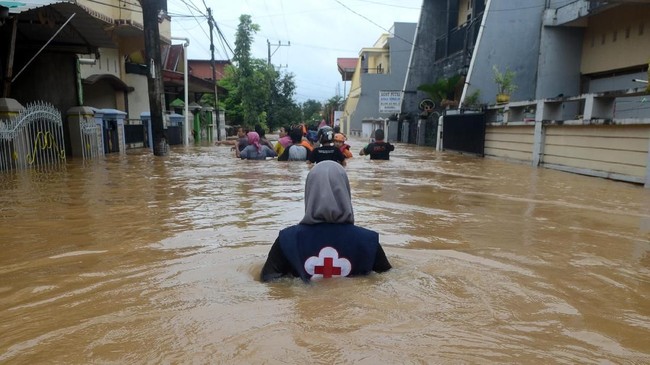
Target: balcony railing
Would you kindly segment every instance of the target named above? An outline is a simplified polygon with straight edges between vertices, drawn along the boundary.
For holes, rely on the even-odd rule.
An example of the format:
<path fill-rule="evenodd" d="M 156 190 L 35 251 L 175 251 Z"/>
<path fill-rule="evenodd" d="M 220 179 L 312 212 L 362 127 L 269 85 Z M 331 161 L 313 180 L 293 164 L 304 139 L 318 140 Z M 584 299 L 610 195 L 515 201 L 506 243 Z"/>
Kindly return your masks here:
<path fill-rule="evenodd" d="M 370 68 L 363 68 L 361 69 L 362 73 L 379 74 L 384 74 L 385 72 L 385 70 L 380 66 L 376 66 L 378 67 Z"/>
<path fill-rule="evenodd" d="M 473 48 L 477 38 L 480 25 L 480 20 L 482 17 L 482 12 L 476 17 L 471 20 L 471 21 L 453 29 L 450 32 L 436 40 L 435 57 L 436 61 L 444 58 L 466 49 L 471 49 Z"/>

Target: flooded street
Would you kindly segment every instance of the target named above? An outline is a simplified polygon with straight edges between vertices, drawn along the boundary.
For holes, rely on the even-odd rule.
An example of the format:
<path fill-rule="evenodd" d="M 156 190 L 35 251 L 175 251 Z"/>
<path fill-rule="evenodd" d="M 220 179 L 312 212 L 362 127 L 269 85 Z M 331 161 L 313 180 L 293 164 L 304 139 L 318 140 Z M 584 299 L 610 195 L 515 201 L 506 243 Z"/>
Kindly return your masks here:
<path fill-rule="evenodd" d="M 498 364 L 650 364 L 650 190 L 640 186 L 487 159 L 437 152 L 430 148 L 398 144 L 389 161 L 373 161 L 356 155 L 362 142 L 352 141 L 355 156 L 346 167 L 351 184 L 356 224 L 376 230 L 394 269 L 385 274 L 304 284 L 298 279 L 285 279 L 269 284 L 259 282 L 258 275 L 279 230 L 302 219 L 304 183 L 309 169 L 303 162 L 245 161 L 233 159 L 229 146 L 175 147 L 168 158 L 155 157 L 145 150 L 130 150 L 126 156 L 112 155 L 95 162 L 70 161 L 62 172 L 46 173 L 31 171 L 0 175 L 0 364 L 279 364 L 283 363 L 394 364 L 457 363 Z"/>

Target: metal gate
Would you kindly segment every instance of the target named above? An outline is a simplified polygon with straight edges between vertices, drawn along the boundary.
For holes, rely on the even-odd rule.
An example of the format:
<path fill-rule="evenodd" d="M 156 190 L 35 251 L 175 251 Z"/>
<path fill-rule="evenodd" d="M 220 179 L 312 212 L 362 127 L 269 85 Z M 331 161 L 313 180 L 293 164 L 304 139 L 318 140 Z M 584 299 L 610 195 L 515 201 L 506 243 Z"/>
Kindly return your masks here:
<path fill-rule="evenodd" d="M 79 117 L 81 121 L 80 126 L 82 150 L 82 157 L 84 161 L 91 160 L 104 155 L 102 131 L 102 126 L 98 124 L 92 119 L 83 119 Z"/>
<path fill-rule="evenodd" d="M 462 114 L 444 115 L 443 122 L 442 147 L 446 150 L 450 150 L 475 154 L 480 156 L 484 156 L 486 122 L 485 113 Z"/>
<path fill-rule="evenodd" d="M 16 116 L 8 120 L 0 120 L 0 171 L 30 168 L 45 169 L 64 164 L 66 159 L 62 119 L 61 113 L 52 105 L 42 102 L 36 102 L 28 105 L 25 109 Z"/>

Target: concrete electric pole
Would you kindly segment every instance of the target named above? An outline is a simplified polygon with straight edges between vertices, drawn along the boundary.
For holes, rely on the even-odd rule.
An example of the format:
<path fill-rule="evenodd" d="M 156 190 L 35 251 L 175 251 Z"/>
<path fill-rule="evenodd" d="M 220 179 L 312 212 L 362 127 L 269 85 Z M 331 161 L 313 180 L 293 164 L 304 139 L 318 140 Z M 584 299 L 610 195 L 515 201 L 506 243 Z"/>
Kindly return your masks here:
<path fill-rule="evenodd" d="M 145 51 L 145 57 L 148 68 L 147 78 L 148 82 L 149 101 L 151 120 L 153 143 L 153 151 L 155 156 L 167 156 L 169 153 L 169 146 L 166 138 L 164 134 L 164 127 L 163 112 L 165 103 L 164 96 L 164 86 L 162 76 L 162 68 L 159 25 L 159 20 L 162 15 L 163 8 L 160 0 L 140 0 L 143 13 L 143 20 Z"/>

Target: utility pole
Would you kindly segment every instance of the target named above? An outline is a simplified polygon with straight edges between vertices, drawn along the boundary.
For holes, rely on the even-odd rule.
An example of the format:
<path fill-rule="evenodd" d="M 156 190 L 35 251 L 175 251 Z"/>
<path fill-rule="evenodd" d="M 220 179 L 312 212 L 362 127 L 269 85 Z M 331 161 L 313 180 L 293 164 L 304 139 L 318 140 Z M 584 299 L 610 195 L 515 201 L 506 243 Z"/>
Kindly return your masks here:
<path fill-rule="evenodd" d="M 220 125 L 220 114 L 218 102 L 218 87 L 216 74 L 215 55 L 215 48 L 213 40 L 213 34 L 214 20 L 212 16 L 211 8 L 207 8 L 208 16 L 208 20 L 210 31 L 210 42 L 211 58 L 212 76 L 214 84 L 214 103 L 215 117 L 217 132 L 217 140 L 220 141 L 221 140 Z"/>
<path fill-rule="evenodd" d="M 272 65 L 271 60 L 272 55 L 282 46 L 290 46 L 290 41 L 286 44 L 282 44 L 279 40 L 277 44 L 271 44 L 269 40 L 267 38 L 268 57 L 268 65 L 270 66 Z M 276 47 L 272 54 L 271 52 L 271 46 L 276 46 Z"/>
<path fill-rule="evenodd" d="M 290 40 L 287 44 L 283 44 L 279 40 L 277 44 L 271 44 L 267 38 L 268 60 L 268 66 L 269 68 L 273 67 L 271 62 L 271 58 L 274 53 L 282 46 L 290 46 Z M 275 90 L 274 86 L 271 84 L 269 86 L 271 98 L 270 98 L 269 102 L 268 119 L 273 123 L 275 117 L 273 101 Z M 271 54 L 271 46 L 276 46 L 275 50 Z M 271 83 L 274 81 L 270 80 Z M 282 67 L 280 64 L 280 68 Z M 279 68 L 278 71 L 279 73 Z"/>
<path fill-rule="evenodd" d="M 145 51 L 145 55 L 148 68 L 147 78 L 148 82 L 149 101 L 151 120 L 153 143 L 154 141 L 153 150 L 155 156 L 167 156 L 169 152 L 169 147 L 164 132 L 163 109 L 165 104 L 164 95 L 164 89 L 162 77 L 162 67 L 160 43 L 159 22 L 159 16 L 162 9 L 160 0 L 140 0 L 143 13 L 143 20 Z"/>

